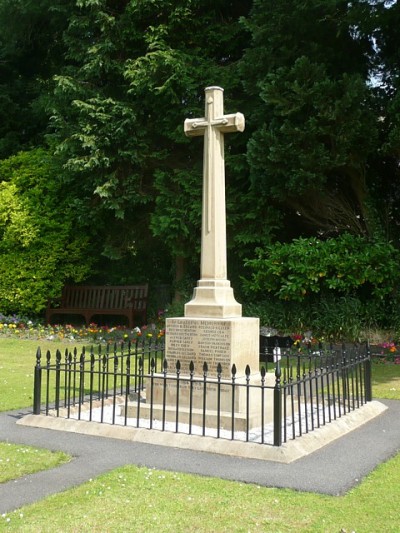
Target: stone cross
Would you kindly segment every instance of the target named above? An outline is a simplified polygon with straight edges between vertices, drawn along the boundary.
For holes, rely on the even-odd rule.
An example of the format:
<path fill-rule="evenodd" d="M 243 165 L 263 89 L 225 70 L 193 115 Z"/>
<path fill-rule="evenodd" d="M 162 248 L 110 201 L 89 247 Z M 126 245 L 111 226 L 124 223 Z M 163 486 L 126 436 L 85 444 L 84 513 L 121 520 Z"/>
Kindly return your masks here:
<path fill-rule="evenodd" d="M 184 125 L 184 131 L 187 136 L 204 136 L 203 189 L 202 220 L 201 255 L 200 279 L 194 291 L 194 297 L 185 307 L 185 316 L 210 317 L 236 317 L 241 316 L 241 305 L 236 302 L 233 295 L 233 291 L 227 278 L 225 190 L 224 133 L 243 131 L 245 124 L 244 116 L 240 113 L 224 115 L 223 108 L 223 89 L 215 86 L 205 88 L 205 117 L 194 119 L 186 119 Z"/>

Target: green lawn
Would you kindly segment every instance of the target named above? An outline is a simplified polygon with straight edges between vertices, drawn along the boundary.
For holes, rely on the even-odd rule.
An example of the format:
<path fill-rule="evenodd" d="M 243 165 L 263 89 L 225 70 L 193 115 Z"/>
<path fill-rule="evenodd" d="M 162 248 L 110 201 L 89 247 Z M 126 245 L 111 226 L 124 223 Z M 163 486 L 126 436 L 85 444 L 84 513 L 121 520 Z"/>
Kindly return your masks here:
<path fill-rule="evenodd" d="M 52 453 L 47 450 L 39 449 L 29 446 L 0 442 L 0 484 L 19 477 L 45 469 L 52 468 L 62 463 L 69 461 L 70 457 L 62 452 L 56 452 Z"/>
<path fill-rule="evenodd" d="M 4 411 L 32 406 L 33 402 L 33 380 L 37 349 L 40 346 L 44 363 L 47 350 L 50 350 L 53 359 L 58 348 L 64 356 L 65 349 L 73 350 L 76 345 L 69 343 L 62 344 L 50 341 L 23 340 L 4 337 L 0 337 L 0 411 Z"/>
<path fill-rule="evenodd" d="M 398 506 L 400 501 L 400 454 L 379 467 L 345 496 L 335 497 L 286 490 L 266 488 L 204 477 L 164 472 L 131 466 L 118 469 L 80 486 L 21 509 L 0 518 L 0 531 L 65 532 L 154 532 L 158 531 L 189 532 L 319 532 L 334 533 L 355 531 L 359 533 L 396 532 L 400 531 Z M 2 395 L 1 406 L 2 410 L 31 405 L 32 373 L 37 345 L 34 341 L 18 341 L 0 338 L 0 375 L 7 383 L 1 387 Z M 400 399 L 400 365 L 377 365 L 373 364 L 373 397 Z M 13 391 L 8 391 L 3 401 L 3 393 L 10 387 Z"/>
<path fill-rule="evenodd" d="M 372 389 L 374 398 L 400 399 L 400 365 L 392 364 L 372 364 Z"/>
<path fill-rule="evenodd" d="M 0 531 L 63 532 L 144 532 L 205 532 L 293 532 L 338 533 L 342 531 L 362 533 L 399 533 L 399 517 L 400 485 L 398 481 L 400 472 L 400 455 L 379 467 L 358 486 L 345 496 L 335 497 L 278 489 L 266 488 L 218 479 L 139 468 L 134 466 L 127 466 L 101 476 L 80 486 L 21 509 L 0 519 Z"/>

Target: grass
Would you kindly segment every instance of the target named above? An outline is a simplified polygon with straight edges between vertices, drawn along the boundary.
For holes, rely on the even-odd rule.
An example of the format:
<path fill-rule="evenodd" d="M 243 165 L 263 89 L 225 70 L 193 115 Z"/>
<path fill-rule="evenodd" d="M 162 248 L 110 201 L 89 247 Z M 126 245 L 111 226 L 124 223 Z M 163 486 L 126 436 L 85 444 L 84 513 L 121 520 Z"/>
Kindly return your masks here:
<path fill-rule="evenodd" d="M 38 341 L 30 340 L 18 340 L 7 338 L 0 338 L 0 411 L 4 411 L 32 406 L 33 388 L 33 369 L 35 362 L 35 355 L 38 345 Z M 69 460 L 69 456 L 60 452 L 53 453 L 47 450 L 42 450 L 30 447 L 0 442 L 0 484 L 41 470 L 52 468 Z M 54 350 L 55 343 L 39 341 L 43 350 Z"/>
<path fill-rule="evenodd" d="M 56 349 L 60 349 L 63 354 L 66 348 L 73 349 L 74 345 L 70 343 L 56 343 L 51 341 L 35 340 L 22 340 L 4 337 L 0 337 L 0 411 L 4 411 L 32 406 L 33 402 L 33 379 L 37 348 L 40 345 L 43 357 L 49 349 L 54 357 Z"/>
<path fill-rule="evenodd" d="M 400 485 L 397 480 L 400 470 L 400 455 L 380 466 L 357 487 L 344 496 L 334 497 L 280 489 L 266 488 L 223 480 L 129 466 L 117 469 L 75 488 L 51 497 L 0 518 L 0 531 L 63 532 L 159 532 L 273 532 L 352 532 L 375 533 L 379 531 L 398 533 L 398 503 L 400 499 Z"/>
<path fill-rule="evenodd" d="M 152 470 L 130 465 L 101 476 L 80 486 L 0 517 L 0 531 L 62 532 L 148 532 L 163 531 L 186 532 L 300 532 L 337 533 L 341 531 L 371 533 L 378 531 L 398 532 L 398 504 L 400 500 L 400 453 L 366 477 L 361 484 L 344 496 L 336 497 L 249 485 L 217 479 Z M 7 409 L 30 406 L 31 402 L 32 377 L 37 341 L 20 341 L 0 338 L 0 375 L 7 383 L 1 386 L 1 409 Z M 373 364 L 373 397 L 400 399 L 400 365 L 385 365 Z M 48 343 L 52 349 L 60 346 Z M 44 350 L 48 349 L 41 340 Z"/>
<path fill-rule="evenodd" d="M 392 364 L 372 364 L 372 385 L 373 395 L 375 398 L 396 399 L 400 399 L 400 365 Z"/>
<path fill-rule="evenodd" d="M 54 452 L 52 453 L 47 450 L 39 449 L 29 446 L 0 442 L 0 484 L 41 470 L 55 467 L 70 460 L 70 457 L 62 452 Z"/>

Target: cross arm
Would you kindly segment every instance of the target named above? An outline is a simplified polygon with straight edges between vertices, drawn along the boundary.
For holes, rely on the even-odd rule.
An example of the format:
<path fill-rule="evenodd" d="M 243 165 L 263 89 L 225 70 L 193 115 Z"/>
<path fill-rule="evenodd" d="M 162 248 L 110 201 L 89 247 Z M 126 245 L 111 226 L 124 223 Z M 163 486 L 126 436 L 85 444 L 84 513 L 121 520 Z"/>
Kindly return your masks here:
<path fill-rule="evenodd" d="M 208 124 L 205 118 L 199 118 L 195 119 L 186 119 L 184 122 L 184 131 L 185 135 L 190 137 L 193 136 L 200 136 L 204 135 L 204 131 Z"/>
<path fill-rule="evenodd" d="M 245 128 L 245 119 L 243 114 L 238 112 L 233 114 L 226 115 L 221 119 L 221 122 L 216 121 L 219 130 L 224 133 L 233 132 L 240 131 L 238 132 L 243 132 Z"/>
<path fill-rule="evenodd" d="M 244 115 L 241 113 L 237 113 L 233 114 L 225 115 L 223 117 L 213 120 L 209 123 L 206 118 L 192 119 L 186 119 L 184 123 L 184 132 L 186 136 L 199 136 L 204 135 L 204 132 L 208 125 L 216 127 L 222 132 L 225 133 L 238 131 L 240 132 L 244 131 L 245 123 Z"/>

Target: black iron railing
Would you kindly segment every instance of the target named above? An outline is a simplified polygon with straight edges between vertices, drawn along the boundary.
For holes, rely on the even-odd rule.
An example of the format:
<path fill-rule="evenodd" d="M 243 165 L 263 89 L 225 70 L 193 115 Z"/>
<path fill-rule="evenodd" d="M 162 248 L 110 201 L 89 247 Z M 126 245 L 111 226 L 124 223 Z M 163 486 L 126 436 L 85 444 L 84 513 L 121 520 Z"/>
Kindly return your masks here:
<path fill-rule="evenodd" d="M 33 413 L 41 414 L 182 433 L 256 442 L 277 446 L 315 430 L 359 408 L 371 399 L 371 367 L 369 347 L 361 346 L 310 349 L 304 353 L 291 348 L 274 348 L 267 357 L 275 362 L 263 363 L 255 371 L 248 366 L 241 377 L 233 364 L 229 379 L 222 375 L 222 368 L 219 364 L 215 375 L 210 375 L 206 361 L 199 369 L 193 363 L 183 370 L 179 361 L 171 368 L 164 356 L 164 345 L 157 342 L 142 342 L 133 344 L 86 350 L 56 351 L 54 358 L 49 351 L 43 358 L 39 348 L 36 357 Z"/>

